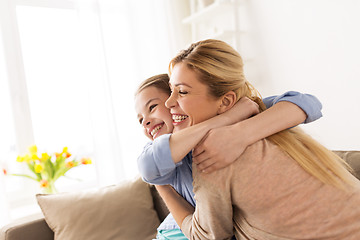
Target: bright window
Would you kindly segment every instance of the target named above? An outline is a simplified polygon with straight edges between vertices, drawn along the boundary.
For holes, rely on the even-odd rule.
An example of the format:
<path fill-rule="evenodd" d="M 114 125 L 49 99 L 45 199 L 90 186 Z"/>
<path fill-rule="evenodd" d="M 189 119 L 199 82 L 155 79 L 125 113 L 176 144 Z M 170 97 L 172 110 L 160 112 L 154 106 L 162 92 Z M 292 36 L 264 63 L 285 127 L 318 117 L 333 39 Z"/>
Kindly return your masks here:
<path fill-rule="evenodd" d="M 169 47 L 166 30 L 167 26 L 165 6 L 163 1 L 76 0 L 54 0 L 50 1 L 36 0 L 0 0 L 0 23 L 7 23 L 0 26 L 1 34 L 5 40 L 1 44 L 2 49 L 0 63 L 0 109 L 2 118 L 0 118 L 0 162 L 1 166 L 7 168 L 8 172 L 29 173 L 28 168 L 16 162 L 16 156 L 23 153 L 30 144 L 36 144 L 40 152 L 60 152 L 65 145 L 73 155 L 77 157 L 86 156 L 92 158 L 93 164 L 71 169 L 67 175 L 72 178 L 82 179 L 83 182 L 61 177 L 55 184 L 59 191 L 70 191 L 81 190 L 88 187 L 98 187 L 116 183 L 124 179 L 138 176 L 136 160 L 147 140 L 136 120 L 133 103 L 134 91 L 140 81 L 154 74 L 166 72 L 169 55 Z M 0 224 L 39 211 L 34 195 L 40 190 L 37 182 L 25 178 L 0 176 Z"/>
<path fill-rule="evenodd" d="M 39 146 L 43 146 L 54 151 L 65 145 L 71 149 L 74 147 L 86 153 L 92 150 L 92 135 L 88 100 L 89 98 L 86 81 L 89 79 L 84 79 L 81 74 L 79 66 L 82 62 L 87 61 L 86 56 L 83 56 L 79 50 L 81 45 L 78 34 L 76 11 L 67 9 L 56 9 L 29 7 L 18 7 L 18 18 L 22 49 L 28 90 L 31 115 L 34 129 L 35 141 Z"/>
<path fill-rule="evenodd" d="M 3 48 L 0 48 L 0 111 L 1 115 L 0 120 L 0 167 L 1 171 L 5 170 L 5 171 L 9 171 L 10 169 L 14 171 L 21 171 L 21 167 L 12 160 L 16 159 L 16 146 L 15 131 L 13 117 L 13 113 L 10 99 L 9 88 L 5 69 Z M 0 224 L 6 223 L 10 218 L 10 212 L 8 211 L 9 203 L 9 199 L 14 195 L 20 192 L 24 189 L 24 183 L 23 179 L 17 178 L 7 178 L 0 172 L 0 192 L 1 190 L 0 199 Z M 2 194 L 6 192 L 8 194 Z"/>
<path fill-rule="evenodd" d="M 88 60 L 87 56 L 83 54 L 81 40 L 79 32 L 77 12 L 73 9 L 62 9 L 22 6 L 17 6 L 17 13 L 19 30 L 25 70 L 26 82 L 29 98 L 30 109 L 34 135 L 34 139 L 40 150 L 50 152 L 61 151 L 64 146 L 68 147 L 70 152 L 76 156 L 92 156 L 93 142 L 92 127 L 90 118 L 89 93 L 87 88 L 89 79 L 85 78 L 81 73 L 82 66 L 86 65 Z M 91 180 L 97 179 L 93 165 L 70 170 L 76 172 L 76 178 Z M 65 183 L 60 180 L 57 184 Z"/>

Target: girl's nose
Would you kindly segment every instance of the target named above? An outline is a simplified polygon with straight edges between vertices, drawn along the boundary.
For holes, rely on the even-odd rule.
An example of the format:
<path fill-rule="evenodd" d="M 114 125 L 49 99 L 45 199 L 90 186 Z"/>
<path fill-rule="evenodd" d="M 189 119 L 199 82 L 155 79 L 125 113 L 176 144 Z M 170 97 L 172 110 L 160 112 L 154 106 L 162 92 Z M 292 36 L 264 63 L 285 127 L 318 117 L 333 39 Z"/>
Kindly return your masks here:
<path fill-rule="evenodd" d="M 142 122 L 143 127 L 145 127 L 149 126 L 151 122 L 150 119 L 146 118 L 144 118 Z"/>

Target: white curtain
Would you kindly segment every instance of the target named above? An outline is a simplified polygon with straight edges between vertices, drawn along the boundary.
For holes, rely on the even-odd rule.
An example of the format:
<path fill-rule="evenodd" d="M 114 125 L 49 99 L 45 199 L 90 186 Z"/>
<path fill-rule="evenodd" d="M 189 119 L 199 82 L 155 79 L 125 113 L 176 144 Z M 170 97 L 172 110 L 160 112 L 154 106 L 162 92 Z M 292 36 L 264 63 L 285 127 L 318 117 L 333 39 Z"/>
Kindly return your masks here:
<path fill-rule="evenodd" d="M 107 144 L 102 143 L 104 147 L 100 152 L 102 161 L 107 167 L 98 167 L 100 179 L 109 178 L 109 171 L 117 169 L 114 175 L 121 178 L 129 178 L 137 174 L 136 158 L 141 151 L 146 141 L 136 120 L 133 103 L 135 89 L 142 80 L 156 74 L 167 72 L 168 63 L 172 56 L 188 42 L 186 26 L 182 25 L 181 18 L 187 14 L 186 7 L 179 8 L 184 1 L 176 1 L 156 0 L 137 0 L 133 1 L 105 0 L 79 0 L 79 13 L 88 35 L 92 35 L 93 43 L 89 45 L 89 50 L 98 45 L 100 56 L 95 61 L 102 61 L 103 72 L 102 76 L 103 80 L 105 103 L 108 107 L 109 124 L 108 129 L 108 135 L 112 135 L 111 141 Z M 106 148 L 113 151 L 113 157 L 104 157 L 102 153 L 107 152 Z M 109 162 L 113 159 L 112 164 Z M 105 161 L 109 161 L 108 165 Z"/>
<path fill-rule="evenodd" d="M 89 123 L 89 139 L 87 139 L 86 151 L 92 146 L 91 152 L 95 167 L 97 186 L 102 186 L 116 183 L 124 179 L 131 178 L 138 174 L 136 160 L 147 140 L 143 135 L 141 128 L 137 123 L 134 108 L 134 92 L 137 86 L 142 80 L 155 74 L 167 72 L 168 62 L 177 51 L 185 46 L 190 38 L 186 29 L 181 23 L 181 18 L 187 14 L 186 7 L 182 7 L 183 0 L 168 1 L 164 0 L 75 0 L 72 5 L 71 0 L 65 3 L 61 0 L 48 2 L 38 0 L 20 1 L 10 0 L 1 0 L 2 13 L 9 13 L 15 15 L 15 8 L 9 7 L 18 4 L 20 13 L 26 13 L 28 5 L 34 10 L 37 6 L 42 13 L 48 10 L 59 8 L 75 10 L 78 16 L 79 32 L 66 37 L 73 40 L 78 46 L 76 50 L 82 57 L 86 56 L 86 61 L 80 60 L 76 62 L 76 85 L 84 84 L 80 91 L 86 91 L 86 99 L 81 99 L 85 109 L 89 108 L 88 115 L 84 116 Z M 10 54 L 11 50 L 1 58 L 5 62 L 0 62 L 8 74 L 7 81 L 11 82 L 10 87 L 12 106 L 26 105 L 32 115 L 35 108 L 33 100 L 29 109 L 29 100 L 38 94 L 31 93 L 29 98 L 25 97 L 29 90 L 35 92 L 37 88 L 30 79 L 37 79 L 36 75 L 30 76 L 31 71 L 25 71 L 30 65 L 23 55 L 26 50 L 26 39 L 22 38 L 27 34 L 18 33 L 16 18 L 5 19 L 5 14 L 0 20 L 3 22 L 1 32 L 8 44 L 0 47 L 9 49 L 14 47 L 16 54 Z M 1 225 L 14 218 L 12 214 L 12 204 L 13 198 L 8 198 L 3 175 L 0 179 L 0 221 Z M 24 141 L 21 136 L 16 139 L 16 149 L 25 150 L 25 146 L 39 138 L 42 127 L 38 120 L 33 120 L 33 125 L 27 121 L 26 129 L 22 129 L 24 135 L 30 136 Z M 22 90 L 24 97 L 19 103 L 14 95 L 18 95 L 16 85 L 28 84 L 28 90 L 25 86 Z M 14 118 L 24 121 L 23 112 L 13 109 Z M 18 21 L 25 31 L 30 32 L 25 28 L 27 19 Z M 52 143 L 49 139 L 49 146 L 57 146 L 58 142 Z M 74 105 L 78 104 L 76 98 L 71 98 Z M 15 129 L 21 125 L 15 122 Z M 0 160 L 5 161 L 15 161 L 12 159 Z M 75 148 L 77 141 L 72 141 Z M 20 40 L 23 48 L 21 53 Z M 43 51 L 39 46 L 38 52 Z M 11 30 L 8 26 L 15 26 Z M 36 60 L 31 63 L 36 64 Z"/>

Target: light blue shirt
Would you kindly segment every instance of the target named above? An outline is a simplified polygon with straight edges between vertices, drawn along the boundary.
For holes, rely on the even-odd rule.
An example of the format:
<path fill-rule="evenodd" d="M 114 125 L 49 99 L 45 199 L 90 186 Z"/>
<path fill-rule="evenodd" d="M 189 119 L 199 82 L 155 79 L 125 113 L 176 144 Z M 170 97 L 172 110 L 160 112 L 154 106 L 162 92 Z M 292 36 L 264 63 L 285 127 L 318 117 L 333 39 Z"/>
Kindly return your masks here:
<path fill-rule="evenodd" d="M 193 183 L 192 172 L 192 156 L 190 151 L 179 163 L 175 164 L 171 156 L 171 152 L 169 144 L 169 139 L 172 134 L 165 134 L 155 139 L 154 141 L 147 144 L 138 159 L 138 165 L 139 171 L 144 181 L 152 184 L 161 185 L 170 185 L 192 205 L 195 207 L 195 204 L 192 181 Z M 281 101 L 286 101 L 294 103 L 302 109 L 308 115 L 304 123 L 308 123 L 316 120 L 322 116 L 321 110 L 322 106 L 319 100 L 314 96 L 293 91 L 289 91 L 281 95 L 268 97 L 263 99 L 264 103 L 268 108 Z M 158 230 L 171 229 L 177 229 L 179 228 L 171 214 L 169 214 L 167 218 L 162 222 L 158 229 Z"/>

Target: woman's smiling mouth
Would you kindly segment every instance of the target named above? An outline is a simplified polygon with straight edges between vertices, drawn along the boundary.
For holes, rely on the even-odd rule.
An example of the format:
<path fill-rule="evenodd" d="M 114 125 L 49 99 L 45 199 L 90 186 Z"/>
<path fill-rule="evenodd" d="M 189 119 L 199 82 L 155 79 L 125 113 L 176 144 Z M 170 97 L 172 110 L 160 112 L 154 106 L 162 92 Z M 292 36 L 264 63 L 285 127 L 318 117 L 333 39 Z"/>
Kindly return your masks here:
<path fill-rule="evenodd" d="M 187 115 L 173 114 L 172 113 L 173 124 L 178 124 L 186 120 L 188 117 Z"/>

